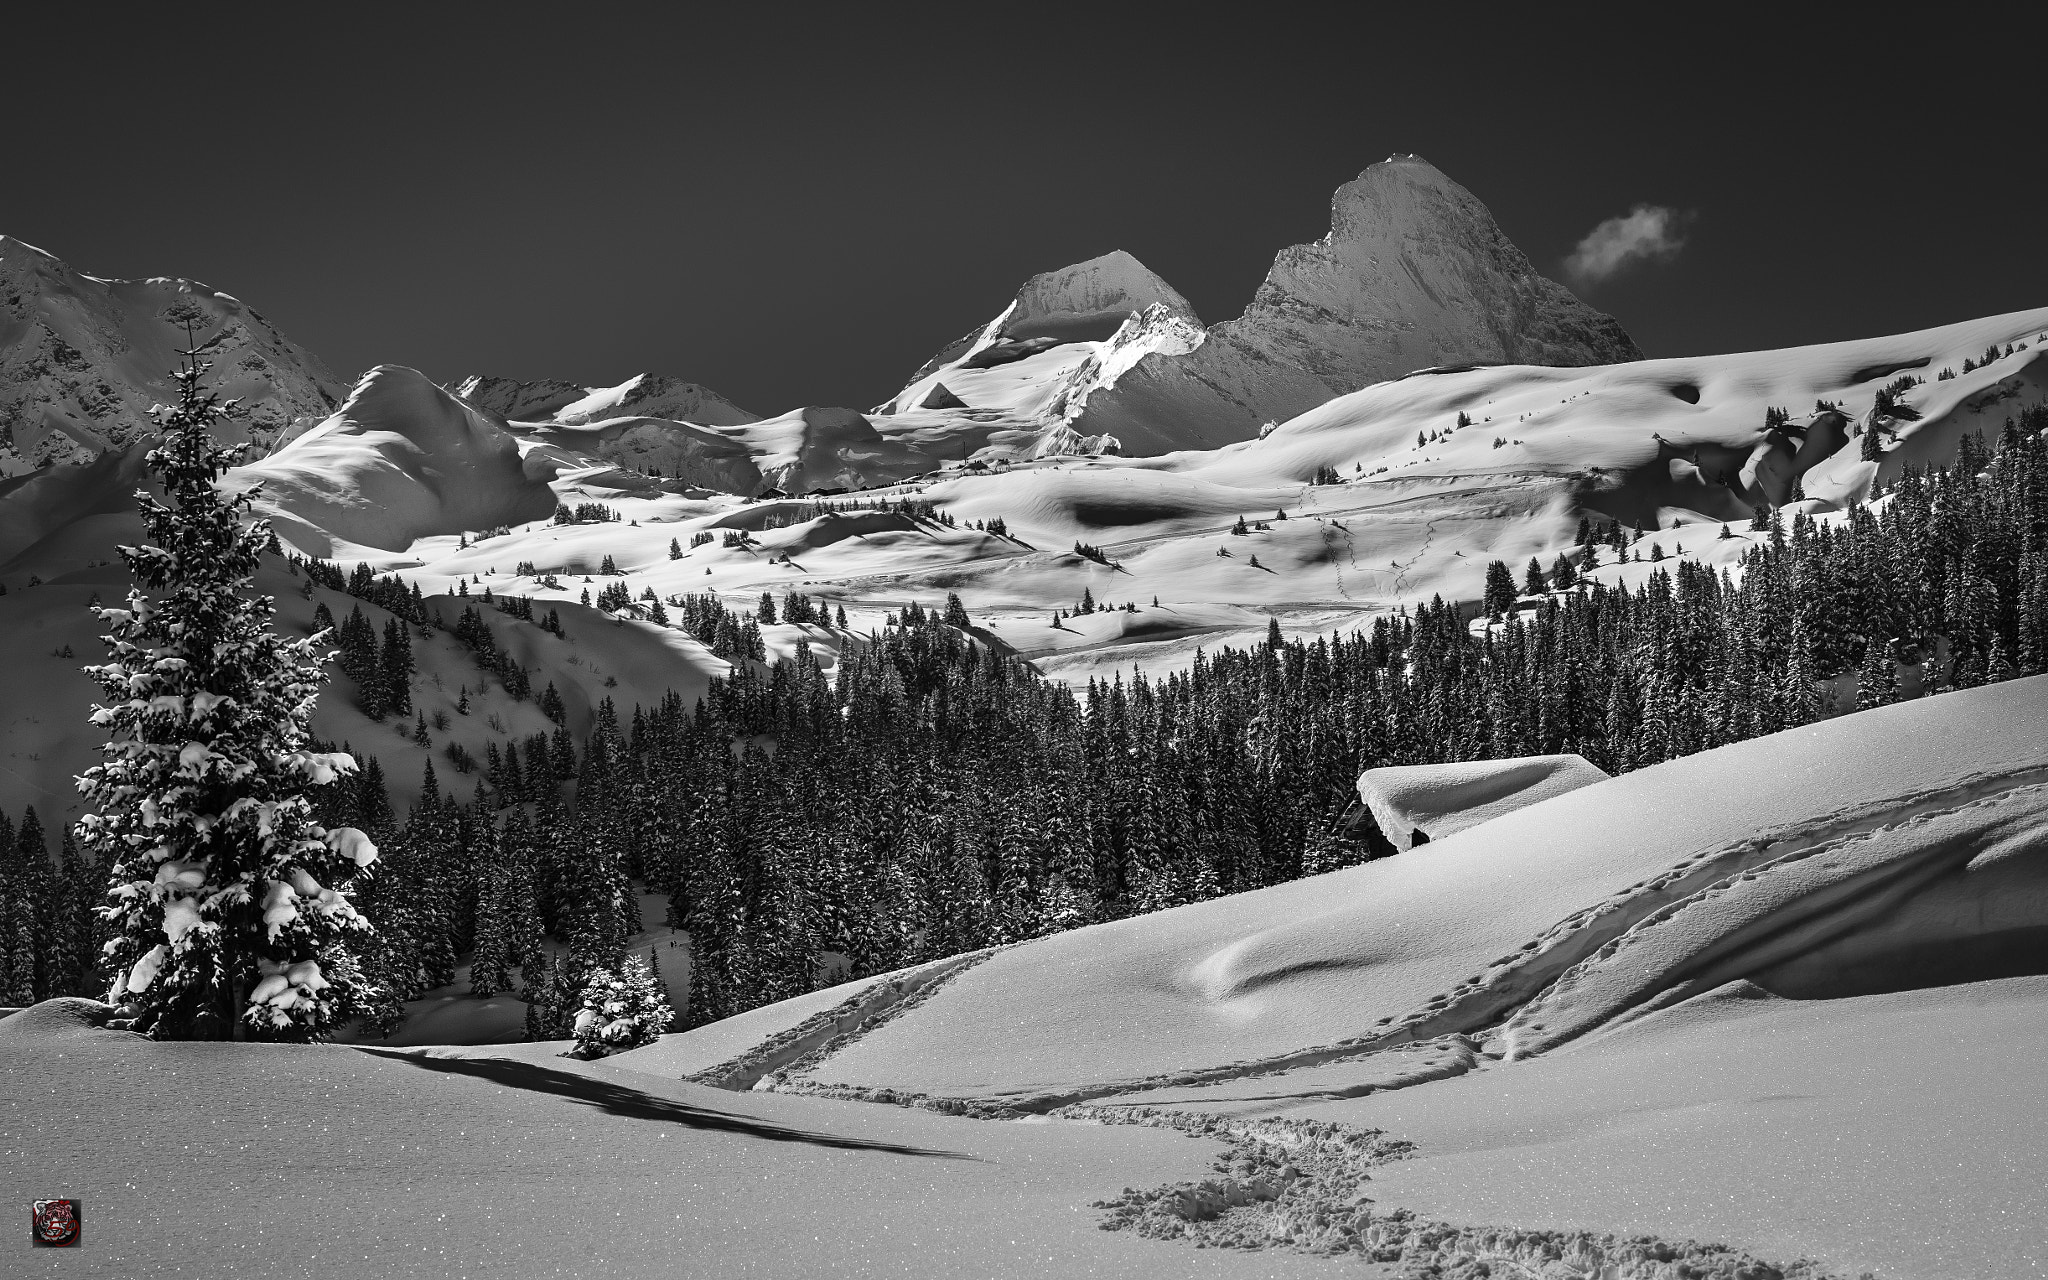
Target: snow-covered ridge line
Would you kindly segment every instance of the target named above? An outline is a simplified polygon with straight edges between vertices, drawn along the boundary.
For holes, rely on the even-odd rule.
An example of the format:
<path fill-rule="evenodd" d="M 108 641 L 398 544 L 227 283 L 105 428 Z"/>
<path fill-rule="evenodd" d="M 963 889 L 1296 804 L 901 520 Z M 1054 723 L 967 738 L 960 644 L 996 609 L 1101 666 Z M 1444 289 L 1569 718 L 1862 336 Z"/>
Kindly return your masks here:
<path fill-rule="evenodd" d="M 945 982 L 1003 948 L 990 948 L 931 962 L 886 975 L 845 1000 L 781 1032 L 740 1055 L 683 1077 L 687 1081 L 738 1091 L 753 1089 L 765 1078 L 839 1049 L 918 1003 Z"/>

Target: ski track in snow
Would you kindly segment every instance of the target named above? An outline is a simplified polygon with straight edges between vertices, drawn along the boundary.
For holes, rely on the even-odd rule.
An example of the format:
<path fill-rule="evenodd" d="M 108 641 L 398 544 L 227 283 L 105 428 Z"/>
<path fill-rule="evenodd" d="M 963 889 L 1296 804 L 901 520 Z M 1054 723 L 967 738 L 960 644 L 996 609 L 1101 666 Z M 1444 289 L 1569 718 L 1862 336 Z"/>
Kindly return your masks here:
<path fill-rule="evenodd" d="M 693 1082 L 737 1090 L 757 1088 L 767 1078 L 822 1058 L 916 1006 L 951 979 L 1003 948 L 991 948 L 929 963 L 888 975 L 839 1003 L 790 1027 L 736 1057 L 682 1077 Z"/>

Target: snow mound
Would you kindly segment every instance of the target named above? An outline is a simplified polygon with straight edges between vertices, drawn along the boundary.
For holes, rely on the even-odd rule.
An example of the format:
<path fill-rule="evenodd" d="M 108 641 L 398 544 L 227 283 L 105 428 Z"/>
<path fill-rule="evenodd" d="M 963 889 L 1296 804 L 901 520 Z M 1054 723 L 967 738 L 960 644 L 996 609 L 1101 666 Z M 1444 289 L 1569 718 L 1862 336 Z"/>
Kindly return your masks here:
<path fill-rule="evenodd" d="M 312 555 L 332 555 L 336 541 L 400 552 L 419 538 L 547 518 L 556 506 L 546 463 L 523 464 L 516 439 L 484 414 L 441 389 L 415 370 L 381 365 L 364 375 L 339 411 L 268 458 L 230 472 L 229 483 L 263 483 L 258 507 L 273 518 L 280 535 Z"/>
<path fill-rule="evenodd" d="M 1451 835 L 1541 800 L 1605 780 L 1611 776 L 1575 753 L 1469 762 L 1376 768 L 1360 776 L 1357 790 L 1381 830 L 1399 849 Z"/>
<path fill-rule="evenodd" d="M 113 1007 L 96 1000 L 74 997 L 61 997 L 42 1002 L 0 1017 L 0 1050 L 10 1046 L 120 1036 L 125 1033 L 105 1029 L 105 1022 L 116 1013 Z"/>
<path fill-rule="evenodd" d="M 1465 1037 L 1486 1062 L 1523 1058 L 1737 978 L 1792 994 L 1837 994 L 1937 980 L 1978 980 L 2041 968 L 2048 926 L 2048 676 L 1891 706 L 1703 753 L 1559 794 L 1406 853 L 1344 871 L 1023 943 L 963 970 L 925 1000 L 769 1082 L 798 1091 L 932 1096 L 1025 1111 L 1172 1085 L 1191 1086 L 1317 1068 L 1446 1037 Z"/>

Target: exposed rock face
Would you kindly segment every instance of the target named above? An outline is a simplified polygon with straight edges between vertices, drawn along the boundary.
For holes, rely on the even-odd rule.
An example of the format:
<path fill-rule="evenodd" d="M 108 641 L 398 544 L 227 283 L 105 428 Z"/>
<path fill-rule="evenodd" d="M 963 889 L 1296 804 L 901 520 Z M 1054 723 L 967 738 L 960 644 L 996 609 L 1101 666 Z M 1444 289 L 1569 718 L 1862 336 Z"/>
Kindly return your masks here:
<path fill-rule="evenodd" d="M 1478 198 L 1417 157 L 1405 156 L 1372 166 L 1334 195 L 1331 231 L 1320 242 L 1283 249 L 1244 315 L 1211 328 L 1201 346 L 1181 356 L 1160 352 L 1140 360 L 1112 384 L 1096 389 L 1070 422 L 1078 432 L 1116 434 L 1133 454 L 1213 446 L 1253 437 L 1264 422 L 1286 420 L 1341 394 L 1422 368 L 1485 363 L 1592 365 L 1640 359 L 1641 353 L 1615 320 L 1583 304 L 1561 285 L 1542 276 L 1502 232 Z"/>
<path fill-rule="evenodd" d="M 488 410 L 509 421 L 581 425 L 618 418 L 656 418 L 709 425 L 743 425 L 760 419 L 704 386 L 670 377 L 641 373 L 614 387 L 589 388 L 558 379 L 523 381 L 487 375 L 469 375 L 452 385 L 453 394 L 475 406 Z"/>
<path fill-rule="evenodd" d="M 488 410 L 509 421 L 532 422 L 551 421 L 555 412 L 590 393 L 579 384 L 558 379 L 526 381 L 491 375 L 471 374 L 450 385 L 451 393 L 474 406 Z"/>
<path fill-rule="evenodd" d="M 10 237 L 0 236 L 0 471 L 17 472 L 58 461 L 84 462 L 151 433 L 150 406 L 175 400 L 169 375 L 187 342 L 188 319 L 205 358 L 213 361 L 211 384 L 223 397 L 240 399 L 248 418 L 223 430 L 225 438 L 251 440 L 259 453 L 293 426 L 319 420 L 335 410 L 344 389 L 315 356 L 282 337 L 261 315 L 235 298 L 188 279 L 112 280 L 84 275 L 48 253 Z"/>
<path fill-rule="evenodd" d="M 748 424 L 760 418 L 701 385 L 669 377 L 641 373 L 615 387 L 593 389 L 581 399 L 558 410 L 554 420 L 568 424 L 581 424 L 622 416 L 652 417 L 717 426 Z"/>

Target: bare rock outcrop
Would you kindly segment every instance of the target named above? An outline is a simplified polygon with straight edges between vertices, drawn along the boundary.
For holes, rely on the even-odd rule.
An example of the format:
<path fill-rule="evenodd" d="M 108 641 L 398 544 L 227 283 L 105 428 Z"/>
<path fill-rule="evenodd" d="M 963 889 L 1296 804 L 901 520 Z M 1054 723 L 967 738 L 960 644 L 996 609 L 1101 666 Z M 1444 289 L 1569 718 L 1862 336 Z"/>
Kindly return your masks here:
<path fill-rule="evenodd" d="M 328 416 L 346 390 L 314 355 L 286 339 L 262 315 L 236 298 L 189 279 L 107 279 L 84 274 L 40 248 L 0 235 L 0 471 L 14 473 L 56 462 L 84 462 L 120 449 L 151 433 L 150 406 L 176 400 L 169 373 L 180 363 L 179 351 L 196 339 L 202 358 L 213 363 L 209 386 L 225 398 L 240 399 L 247 417 L 223 426 L 222 437 L 250 441 L 261 452 L 290 430 Z"/>

